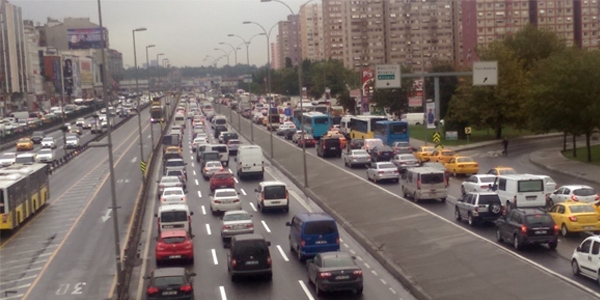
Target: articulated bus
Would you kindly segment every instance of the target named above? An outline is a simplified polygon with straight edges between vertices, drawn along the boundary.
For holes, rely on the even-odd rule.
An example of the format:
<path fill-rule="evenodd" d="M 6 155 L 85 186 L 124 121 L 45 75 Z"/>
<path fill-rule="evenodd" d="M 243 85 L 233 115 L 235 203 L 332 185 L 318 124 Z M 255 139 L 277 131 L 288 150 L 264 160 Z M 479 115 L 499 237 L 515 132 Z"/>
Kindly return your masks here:
<path fill-rule="evenodd" d="M 50 198 L 48 167 L 46 164 L 36 164 L 29 165 L 15 164 L 6 168 L 0 169 L 0 230 L 5 231 L 10 231 L 17 228 L 26 220 L 45 205 Z"/>
<path fill-rule="evenodd" d="M 355 116 L 351 118 L 351 124 L 352 128 L 350 134 L 351 139 L 359 138 L 362 139 L 369 139 L 374 138 L 374 134 L 373 129 L 376 122 L 381 121 L 387 121 L 388 119 L 384 116 L 378 116 L 362 115 L 360 116 Z"/>
<path fill-rule="evenodd" d="M 318 139 L 327 133 L 331 126 L 331 118 L 329 115 L 318 112 L 308 112 L 303 114 L 304 122 L 304 130 L 312 135 L 316 139 Z"/>
<path fill-rule="evenodd" d="M 404 121 L 377 121 L 373 129 L 374 133 L 374 137 L 382 140 L 385 145 L 391 145 L 395 142 L 409 142 L 408 122 Z"/>

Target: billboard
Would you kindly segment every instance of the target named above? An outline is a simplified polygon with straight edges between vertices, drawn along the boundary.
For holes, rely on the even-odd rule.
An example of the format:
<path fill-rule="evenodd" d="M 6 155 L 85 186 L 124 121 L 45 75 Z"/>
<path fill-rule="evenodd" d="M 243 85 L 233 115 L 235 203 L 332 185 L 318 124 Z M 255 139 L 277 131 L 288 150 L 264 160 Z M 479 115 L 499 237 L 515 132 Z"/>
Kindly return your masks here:
<path fill-rule="evenodd" d="M 80 77 L 81 85 L 84 86 L 93 86 L 94 82 L 93 69 L 92 64 L 92 60 L 88 58 L 81 58 L 80 56 L 79 61 L 80 65 L 79 69 L 80 73 Z"/>
<path fill-rule="evenodd" d="M 86 28 L 84 29 L 67 29 L 68 41 L 68 46 L 70 50 L 83 49 L 96 49 L 105 48 L 105 43 L 102 42 L 101 28 Z M 106 34 L 106 30 L 104 29 L 104 33 Z M 104 40 L 106 41 L 106 35 Z"/>
<path fill-rule="evenodd" d="M 366 69 L 362 71 L 362 94 L 363 92 L 361 104 L 362 104 L 362 112 L 364 113 L 368 113 L 369 111 L 369 104 L 372 96 L 372 92 L 374 84 L 374 70 L 370 69 Z"/>

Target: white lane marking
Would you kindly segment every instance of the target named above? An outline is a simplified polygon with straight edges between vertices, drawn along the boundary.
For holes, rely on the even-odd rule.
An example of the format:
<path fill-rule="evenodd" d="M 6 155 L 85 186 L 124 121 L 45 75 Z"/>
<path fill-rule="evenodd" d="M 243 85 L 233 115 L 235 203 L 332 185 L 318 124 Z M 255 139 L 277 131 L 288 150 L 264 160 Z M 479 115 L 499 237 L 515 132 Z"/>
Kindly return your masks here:
<path fill-rule="evenodd" d="M 19 295 L 10 296 L 2 298 L 3 299 L 19 299 L 25 295 L 23 294 L 17 294 Z"/>
<path fill-rule="evenodd" d="M 254 204 L 254 203 L 251 202 L 249 203 L 252 209 L 253 209 L 256 213 L 257 209 Z"/>
<path fill-rule="evenodd" d="M 380 279 L 381 282 L 385 285 L 387 285 L 387 283 L 384 279 Z"/>
<path fill-rule="evenodd" d="M 224 286 L 219 286 L 220 293 L 221 297 L 221 300 L 227 300 L 227 299 Z"/>
<path fill-rule="evenodd" d="M 38 276 L 37 274 L 35 275 L 29 276 L 13 280 L 7 281 L 3 281 L 2 284 L 4 285 L 10 283 L 17 282 L 25 280 L 33 279 L 37 277 Z"/>
<path fill-rule="evenodd" d="M 232 170 L 230 169 L 228 169 L 229 173 L 232 174 L 233 174 Z"/>
<path fill-rule="evenodd" d="M 236 184 L 239 184 L 239 182 L 237 178 L 235 177 L 234 176 L 234 180 Z"/>
<path fill-rule="evenodd" d="M 372 267 L 367 263 L 365 262 L 364 264 L 366 268 L 370 269 Z"/>
<path fill-rule="evenodd" d="M 218 261 L 216 251 L 215 249 L 211 249 L 212 256 L 214 265 L 218 265 Z"/>
<path fill-rule="evenodd" d="M 135 157 L 131 159 L 131 163 L 135 163 L 137 161 L 137 157 Z"/>
<path fill-rule="evenodd" d="M 393 294 L 397 294 L 397 293 L 394 289 L 390 287 L 389 289 Z"/>
<path fill-rule="evenodd" d="M 309 212 L 311 213 L 313 212 L 309 205 L 294 191 L 293 190 L 289 190 L 289 192 L 292 196 L 294 198 Z"/>
<path fill-rule="evenodd" d="M 354 250 L 350 249 L 351 254 L 355 255 L 356 253 Z"/>
<path fill-rule="evenodd" d="M 357 258 L 359 261 L 363 261 L 362 257 L 358 256 L 357 257 Z"/>
<path fill-rule="evenodd" d="M 299 283 L 302 289 L 306 295 L 309 300 L 314 300 L 314 298 L 303 281 L 301 280 L 299 280 Z"/>
<path fill-rule="evenodd" d="M 201 198 L 202 198 L 202 194 L 201 191 L 196 192 L 198 193 L 198 197 Z"/>
<path fill-rule="evenodd" d="M 201 208 L 203 215 L 206 215 L 206 210 L 204 205 L 202 205 Z"/>
<path fill-rule="evenodd" d="M 288 262 L 289 260 L 287 256 L 284 252 L 281 246 L 279 245 L 276 246 L 284 260 L 284 261 Z"/>
<path fill-rule="evenodd" d="M 192 161 L 191 166 L 194 167 L 195 167 L 194 163 Z"/>
<path fill-rule="evenodd" d="M 196 186 L 197 185 L 199 185 L 199 183 L 197 179 L 195 179 Z"/>
<path fill-rule="evenodd" d="M 343 239 L 341 238 L 338 240 L 341 242 L 343 242 Z"/>
<path fill-rule="evenodd" d="M 196 175 L 196 171 L 194 169 L 193 174 L 194 175 Z"/>
<path fill-rule="evenodd" d="M 270 229 L 264 220 L 261 220 L 261 222 L 265 229 L 268 233 L 271 233 L 271 230 Z"/>
<path fill-rule="evenodd" d="M 207 234 L 210 235 L 212 234 L 210 226 L 210 224 L 205 224 L 206 228 Z"/>
<path fill-rule="evenodd" d="M 32 285 L 32 283 L 27 284 L 18 286 L 3 290 L 0 290 L 0 293 L 3 294 L 7 291 L 13 290 L 17 290 L 19 289 L 28 287 Z M 5 299 L 4 297 L 3 299 Z"/>
<path fill-rule="evenodd" d="M 244 190 L 245 189 L 240 189 L 240 190 L 245 197 L 247 194 Z M 237 179 L 236 180 L 237 182 Z"/>
<path fill-rule="evenodd" d="M 25 269 L 29 266 L 36 264 L 44 263 L 48 261 L 48 259 L 41 259 L 43 260 L 39 260 L 32 263 L 28 263 L 9 267 L 3 267 L 2 271 L 4 275 L 5 273 L 6 275 L 6 271 L 12 269 Z M 5 284 L 5 282 L 2 282 L 2 284 Z"/>
<path fill-rule="evenodd" d="M 192 156 L 190 156 L 190 159 L 193 160 L 195 158 Z M 191 154 L 191 151 L 190 152 Z"/>
<path fill-rule="evenodd" d="M 376 276 L 378 276 L 378 273 L 374 270 L 372 270 L 371 273 Z"/>
<path fill-rule="evenodd" d="M 347 243 L 343 243 L 344 247 L 349 248 L 349 245 Z M 340 239 L 340 241 L 341 241 L 341 240 Z"/>
<path fill-rule="evenodd" d="M 4 261 L 2 262 L 3 266 L 9 265 L 11 264 L 18 263 L 22 261 L 25 261 L 30 262 L 31 260 L 30 256 L 29 258 L 26 258 L 14 260 L 8 262 Z M 44 253 L 38 256 L 38 258 L 52 255 L 52 253 L 50 252 L 48 253 Z M 11 247 L 6 247 L 8 248 L 3 248 L 3 250 L 5 250 Z"/>

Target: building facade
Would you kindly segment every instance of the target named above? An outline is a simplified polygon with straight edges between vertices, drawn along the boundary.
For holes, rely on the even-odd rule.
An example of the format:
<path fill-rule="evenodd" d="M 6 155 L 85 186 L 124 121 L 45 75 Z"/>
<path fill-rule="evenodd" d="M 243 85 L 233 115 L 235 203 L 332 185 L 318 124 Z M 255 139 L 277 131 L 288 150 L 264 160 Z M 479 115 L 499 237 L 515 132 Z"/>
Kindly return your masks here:
<path fill-rule="evenodd" d="M 300 28 L 301 48 L 302 60 L 306 59 L 314 61 L 324 60 L 324 43 L 323 20 L 323 12 L 321 4 L 307 4 L 300 10 Z"/>
<path fill-rule="evenodd" d="M 289 61 L 293 65 L 297 65 L 302 56 L 301 48 L 300 29 L 299 15 L 288 15 L 287 20 L 279 22 L 278 27 L 277 45 L 278 49 L 278 62 L 281 67 L 286 67 L 286 61 Z"/>
<path fill-rule="evenodd" d="M 344 48 L 342 28 L 344 24 L 341 11 L 342 7 L 342 2 L 346 0 L 322 0 L 324 40 L 324 53 L 325 59 L 330 59 L 344 61 Z"/>
<path fill-rule="evenodd" d="M 270 48 L 270 53 L 271 57 L 270 58 L 271 64 L 271 68 L 277 70 L 277 69 L 281 69 L 282 67 L 280 64 L 278 44 L 277 42 L 271 42 L 269 46 Z M 276 40 L 280 39 L 277 35 Z"/>
<path fill-rule="evenodd" d="M 29 73 L 27 68 L 24 29 L 24 24 L 22 18 L 21 8 L 14 5 L 5 0 L 0 0 L 0 94 L 1 100 L 0 108 L 3 115 L 10 111 L 14 111 L 22 109 L 26 109 L 26 96 L 29 89 L 27 75 Z"/>
<path fill-rule="evenodd" d="M 44 79 L 41 71 L 42 67 L 43 50 L 39 45 L 40 38 L 39 37 L 39 31 L 35 28 L 33 21 L 27 20 L 24 23 L 25 58 L 25 63 L 27 71 L 26 77 L 27 81 L 28 89 L 27 93 L 28 97 L 27 105 L 30 110 L 38 110 L 39 105 L 38 101 L 43 100 L 44 92 Z"/>

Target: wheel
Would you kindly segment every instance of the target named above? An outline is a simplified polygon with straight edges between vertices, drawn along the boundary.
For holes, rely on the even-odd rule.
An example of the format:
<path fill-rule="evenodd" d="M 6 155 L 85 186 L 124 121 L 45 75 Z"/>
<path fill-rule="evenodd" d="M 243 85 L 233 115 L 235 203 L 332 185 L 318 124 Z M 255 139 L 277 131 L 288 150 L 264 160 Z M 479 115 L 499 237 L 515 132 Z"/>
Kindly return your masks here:
<path fill-rule="evenodd" d="M 561 234 L 564 238 L 565 237 L 569 236 L 570 232 L 569 233 L 568 229 L 565 224 L 562 224 L 561 229 Z"/>
<path fill-rule="evenodd" d="M 322 295 L 322 291 L 320 290 L 318 282 L 315 282 L 315 295 L 318 296 Z"/>
<path fill-rule="evenodd" d="M 554 206 L 554 202 L 553 201 L 550 197 L 548 201 L 548 206 L 550 207 Z"/>
<path fill-rule="evenodd" d="M 548 244 L 549 249 L 551 250 L 555 250 L 557 247 L 558 243 L 557 239 L 556 241 L 550 242 Z"/>
<path fill-rule="evenodd" d="M 573 275 L 577 276 L 580 275 L 580 271 L 579 266 L 576 260 L 574 258 L 571 263 L 572 271 Z"/>
<path fill-rule="evenodd" d="M 516 250 L 521 250 L 522 246 L 517 235 L 515 234 L 513 237 L 513 245 Z"/>
<path fill-rule="evenodd" d="M 466 193 L 464 186 L 461 186 L 461 194 L 464 196 Z"/>
<path fill-rule="evenodd" d="M 440 199 L 442 203 L 445 203 L 446 201 L 446 197 L 444 197 Z"/>
<path fill-rule="evenodd" d="M 296 250 L 298 260 L 301 262 L 305 261 L 304 260 L 304 256 L 300 253 L 302 253 L 301 249 L 298 247 Z"/>
<path fill-rule="evenodd" d="M 363 287 L 359 287 L 361 288 L 357 288 L 355 291 L 357 295 L 361 295 L 363 291 Z"/>
<path fill-rule="evenodd" d="M 394 179 L 394 183 L 399 183 L 399 179 Z M 445 199 L 444 198 L 444 200 L 445 200 Z"/>
<path fill-rule="evenodd" d="M 496 228 L 496 240 L 499 242 L 503 242 L 502 234 L 501 233 L 500 228 Z"/>
<path fill-rule="evenodd" d="M 460 212 L 456 207 L 454 215 L 456 220 L 459 221 L 461 220 L 461 217 Z"/>
<path fill-rule="evenodd" d="M 265 275 L 265 278 L 267 281 L 271 281 L 272 279 L 272 273 L 269 273 Z"/>
<path fill-rule="evenodd" d="M 377 178 L 375 177 L 377 176 L 373 177 L 373 182 L 376 183 L 377 183 Z"/>
<path fill-rule="evenodd" d="M 469 212 L 467 217 L 468 223 L 471 226 L 475 226 L 476 221 L 473 217 L 471 213 Z"/>

